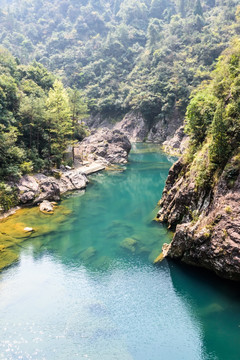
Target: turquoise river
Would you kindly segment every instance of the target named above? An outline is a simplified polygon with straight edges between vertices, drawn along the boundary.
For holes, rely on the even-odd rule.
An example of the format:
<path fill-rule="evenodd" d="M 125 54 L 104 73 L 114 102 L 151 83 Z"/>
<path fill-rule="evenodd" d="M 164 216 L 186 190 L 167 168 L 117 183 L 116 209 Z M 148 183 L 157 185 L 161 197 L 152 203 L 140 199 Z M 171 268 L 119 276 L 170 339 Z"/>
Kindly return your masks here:
<path fill-rule="evenodd" d="M 85 194 L 81 192 L 68 195 L 58 207 L 64 209 L 60 217 L 57 209 L 54 215 L 41 214 L 35 209 L 28 209 L 25 218 L 26 225 L 40 228 L 32 236 L 15 246 L 20 260 L 0 272 L 0 359 L 13 360 L 21 359 L 52 360 L 240 360 L 240 294 L 238 284 L 230 284 L 207 272 L 166 260 L 155 266 L 152 261 L 160 254 L 162 243 L 170 241 L 172 235 L 162 225 L 152 221 L 157 211 L 156 204 L 160 198 L 169 169 L 174 160 L 162 153 L 157 146 L 139 144 L 133 146 L 128 164 L 122 168 L 93 175 Z M 21 211 L 12 217 L 21 226 Z"/>

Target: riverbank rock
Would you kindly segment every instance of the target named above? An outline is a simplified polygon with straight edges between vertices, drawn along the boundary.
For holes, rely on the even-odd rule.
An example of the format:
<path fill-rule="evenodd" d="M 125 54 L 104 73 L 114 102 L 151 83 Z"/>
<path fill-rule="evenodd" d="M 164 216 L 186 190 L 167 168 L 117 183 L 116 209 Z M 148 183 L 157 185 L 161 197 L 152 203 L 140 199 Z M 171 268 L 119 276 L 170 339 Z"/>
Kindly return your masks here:
<path fill-rule="evenodd" d="M 52 201 L 60 201 L 61 195 L 68 191 L 85 189 L 87 185 L 88 181 L 87 177 L 82 173 L 81 169 L 75 169 L 68 171 L 60 172 L 59 178 L 57 179 L 52 176 L 47 176 L 43 174 L 26 175 L 21 178 L 18 183 L 14 184 L 17 187 L 19 203 L 28 205 L 32 204 L 36 204 L 45 200 Z"/>
<path fill-rule="evenodd" d="M 159 220 L 166 223 L 170 228 L 175 229 L 175 235 L 170 245 L 164 247 L 164 255 L 168 257 L 179 259 L 184 262 L 190 264 L 204 267 L 213 271 L 220 276 L 232 280 L 240 280 L 240 174 L 238 169 L 238 175 L 234 174 L 234 180 L 229 180 L 231 166 L 231 162 L 222 174 L 214 187 L 201 190 L 196 187 L 196 174 L 185 165 L 181 158 L 177 163 L 174 164 L 170 171 L 160 203 L 160 209 L 158 215 Z"/>
<path fill-rule="evenodd" d="M 18 196 L 20 204 L 35 204 L 46 199 L 56 201 L 60 200 L 60 190 L 58 185 L 54 177 L 49 177 L 43 174 L 37 174 L 32 176 L 28 175 L 23 176 L 18 183 L 15 184 L 18 191 Z"/>
<path fill-rule="evenodd" d="M 147 139 L 147 141 L 155 143 L 163 143 L 164 141 L 173 137 L 178 128 L 183 124 L 183 117 L 178 111 L 176 108 L 173 108 L 172 113 L 165 117 L 163 117 L 158 121 L 153 123 L 153 124 L 150 129 Z"/>
<path fill-rule="evenodd" d="M 44 200 L 39 206 L 39 210 L 44 213 L 53 213 L 54 209 L 54 205 L 50 202 L 46 200 Z"/>
<path fill-rule="evenodd" d="M 34 229 L 30 227 L 25 227 L 24 229 L 24 233 L 25 232 L 29 233 L 34 232 Z"/>
<path fill-rule="evenodd" d="M 91 161 L 97 160 L 105 162 L 105 164 L 110 163 L 126 163 L 131 147 L 129 139 L 119 130 L 111 130 L 107 128 L 101 128 L 91 135 L 87 137 L 80 143 L 75 147 L 75 155 L 76 159 L 80 159 L 83 161 Z"/>
<path fill-rule="evenodd" d="M 60 179 L 55 180 L 58 186 L 59 186 L 60 192 L 62 194 L 68 191 L 79 190 L 85 189 L 89 181 L 88 180 L 85 174 L 83 174 L 81 169 L 75 169 L 73 170 L 67 171 L 62 173 Z"/>

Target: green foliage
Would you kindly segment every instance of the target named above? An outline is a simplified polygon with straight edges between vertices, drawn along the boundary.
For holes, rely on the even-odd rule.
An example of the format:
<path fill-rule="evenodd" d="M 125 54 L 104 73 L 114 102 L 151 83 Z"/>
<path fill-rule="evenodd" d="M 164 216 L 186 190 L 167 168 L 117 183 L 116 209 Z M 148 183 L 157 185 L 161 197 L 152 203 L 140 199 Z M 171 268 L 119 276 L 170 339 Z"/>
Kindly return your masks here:
<path fill-rule="evenodd" d="M 53 165 L 59 166 L 63 160 L 66 149 L 69 144 L 74 141 L 74 133 L 76 139 L 82 139 L 87 133 L 87 129 L 81 119 L 86 116 L 88 110 L 86 100 L 82 93 L 75 89 L 73 90 L 69 89 L 69 96 L 67 91 L 59 80 L 53 81 L 54 76 L 50 73 L 40 64 L 36 62 L 29 65 L 20 65 L 5 49 L 0 49 L 0 66 L 1 70 L 0 81 L 0 113 L 1 117 L 0 128 L 0 181 L 10 181 L 19 179 L 23 175 L 38 171 Z M 73 125 L 73 116 L 76 122 Z"/>
<path fill-rule="evenodd" d="M 72 135 L 72 131 L 71 112 L 68 95 L 62 84 L 60 80 L 55 80 L 54 84 L 52 89 L 50 89 L 46 103 L 47 109 L 48 126 L 49 150 L 49 162 L 51 158 L 53 163 L 60 167 L 61 161 L 62 163 L 64 153 L 67 147 L 70 142 Z"/>
<path fill-rule="evenodd" d="M 33 170 L 33 165 L 32 161 L 27 161 L 23 162 L 20 166 L 20 168 L 23 174 L 30 174 Z"/>
<path fill-rule="evenodd" d="M 17 205 L 17 195 L 16 190 L 2 182 L 0 184 L 0 212 L 3 211 L 7 211 L 11 208 Z"/>
<path fill-rule="evenodd" d="M 34 61 L 38 62 L 20 72 L 20 76 L 31 79 L 47 92 L 55 81 L 43 65 L 60 77 L 66 86 L 75 86 L 89 97 L 89 111 L 114 116 L 121 115 L 132 109 L 143 110 L 150 122 L 160 118 L 169 118 L 176 109 L 180 116 L 184 116 L 191 91 L 207 78 L 222 50 L 227 47 L 232 36 L 240 33 L 239 11 L 235 14 L 239 0 L 224 1 L 206 0 L 130 0 L 99 1 L 87 0 L 78 2 L 74 0 L 58 1 L 43 0 L 37 2 L 33 0 L 23 1 L 19 7 L 19 0 L 12 0 L 10 6 L 5 8 L 2 15 L 0 27 L 1 33 L 0 42 L 25 64 Z M 12 76 L 16 65 L 12 62 L 10 71 Z M 12 114 L 6 113 L 7 120 Z"/>
<path fill-rule="evenodd" d="M 197 186 L 202 187 L 211 186 L 224 169 L 224 176 L 229 186 L 231 187 L 239 174 L 240 168 L 239 164 L 240 128 L 240 103 L 239 99 L 240 91 L 240 41 L 237 37 L 232 42 L 230 47 L 225 50 L 219 59 L 215 69 L 211 75 L 211 80 L 203 83 L 194 93 L 187 109 L 186 120 L 186 130 L 190 134 L 191 142 L 191 150 L 189 154 L 186 158 L 191 158 L 192 163 L 191 168 L 195 173 Z"/>
<path fill-rule="evenodd" d="M 211 162 L 216 164 L 221 167 L 223 167 L 226 163 L 229 157 L 230 153 L 230 145 L 228 144 L 230 139 L 228 137 L 227 131 L 228 129 L 226 120 L 224 117 L 224 106 L 222 102 L 220 102 L 215 112 L 213 121 L 211 127 L 212 138 L 210 150 L 210 158 Z"/>
<path fill-rule="evenodd" d="M 186 119 L 186 131 L 190 134 L 193 141 L 197 145 L 203 142 L 206 136 L 209 125 L 212 123 L 214 116 L 217 104 L 217 98 L 212 93 L 205 89 L 198 91 L 196 95 L 192 98 L 187 108 Z"/>

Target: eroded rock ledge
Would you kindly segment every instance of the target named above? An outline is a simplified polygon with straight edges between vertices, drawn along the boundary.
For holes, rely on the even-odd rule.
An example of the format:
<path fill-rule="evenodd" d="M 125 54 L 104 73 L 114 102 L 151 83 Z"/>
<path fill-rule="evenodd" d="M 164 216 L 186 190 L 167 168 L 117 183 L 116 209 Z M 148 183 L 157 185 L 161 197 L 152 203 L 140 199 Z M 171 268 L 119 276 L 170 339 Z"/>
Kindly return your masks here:
<path fill-rule="evenodd" d="M 53 176 L 49 176 L 41 173 L 33 175 L 26 175 L 21 178 L 20 181 L 12 185 L 16 187 L 18 193 L 19 205 L 34 205 L 42 202 L 46 200 L 53 201 L 60 201 L 61 195 L 69 191 L 85 189 L 88 183 L 87 175 L 103 170 L 109 165 L 118 163 L 122 164 L 127 162 L 128 157 L 131 147 L 130 141 L 128 139 L 120 130 L 110 130 L 106 128 L 104 129 L 100 129 L 85 139 L 75 147 L 75 151 L 76 167 L 70 170 L 65 168 L 58 170 L 53 170 Z"/>
<path fill-rule="evenodd" d="M 175 235 L 170 245 L 164 245 L 163 250 L 164 255 L 173 258 L 179 259 L 186 263 L 207 268 L 213 271 L 220 276 L 232 280 L 240 280 L 240 175 L 239 173 L 234 182 L 229 184 L 226 172 L 223 173 L 214 188 L 203 191 L 197 189 L 195 181 L 195 174 L 187 168 L 181 158 L 170 170 L 160 204 L 160 209 L 157 217 L 161 222 L 165 222 L 170 228 L 175 229 Z"/>

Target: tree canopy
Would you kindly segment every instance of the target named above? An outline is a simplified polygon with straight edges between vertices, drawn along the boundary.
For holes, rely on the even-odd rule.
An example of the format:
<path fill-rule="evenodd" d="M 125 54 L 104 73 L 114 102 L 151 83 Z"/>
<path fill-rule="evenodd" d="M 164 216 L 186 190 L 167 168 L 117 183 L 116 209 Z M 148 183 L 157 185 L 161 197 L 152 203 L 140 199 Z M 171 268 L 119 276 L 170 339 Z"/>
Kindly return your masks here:
<path fill-rule="evenodd" d="M 96 1 L 88 0 L 81 1 L 71 0 L 13 0 L 6 6 L 2 5 L 0 28 L 1 30 L 0 43 L 10 51 L 25 64 L 35 60 L 40 64 L 32 70 L 35 80 L 43 78 L 46 87 L 51 79 L 42 76 L 41 64 L 60 77 L 66 86 L 75 86 L 87 95 L 91 112 L 99 112 L 114 116 L 134 109 L 142 111 L 150 121 L 170 115 L 175 107 L 182 116 L 185 112 L 191 90 L 208 78 L 208 72 L 212 70 L 216 60 L 234 35 L 239 34 L 239 16 L 236 12 L 238 0 L 167 0 L 100 0 Z"/>

